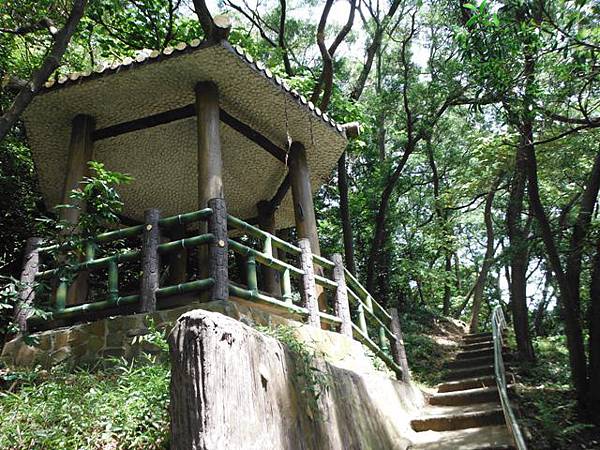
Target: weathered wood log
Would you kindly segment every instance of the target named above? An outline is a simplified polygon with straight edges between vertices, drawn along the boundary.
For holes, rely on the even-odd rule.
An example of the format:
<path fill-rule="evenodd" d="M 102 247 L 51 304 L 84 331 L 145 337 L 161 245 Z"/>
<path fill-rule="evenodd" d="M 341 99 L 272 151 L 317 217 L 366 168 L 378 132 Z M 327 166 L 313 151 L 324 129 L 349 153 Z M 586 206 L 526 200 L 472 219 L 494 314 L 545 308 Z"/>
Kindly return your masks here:
<path fill-rule="evenodd" d="M 159 287 L 159 270 L 160 266 L 158 248 L 160 241 L 160 232 L 158 223 L 160 216 L 159 210 L 153 208 L 145 211 L 145 224 L 142 239 L 142 258 L 141 267 L 142 271 L 140 291 L 141 302 L 140 307 L 141 312 L 152 312 L 156 310 L 156 292 Z"/>
<path fill-rule="evenodd" d="M 27 333 L 28 329 L 27 324 L 27 320 L 31 312 L 31 307 L 35 299 L 35 276 L 38 271 L 39 265 L 39 248 L 42 242 L 42 238 L 37 237 L 27 238 L 23 262 L 23 267 L 20 278 L 21 286 L 21 290 L 19 294 L 19 298 L 15 308 L 14 317 L 21 333 Z"/>
<path fill-rule="evenodd" d="M 400 366 L 402 370 L 402 381 L 406 382 L 410 382 L 410 375 L 408 363 L 401 329 L 398 310 L 395 308 L 389 308 L 389 312 L 392 318 L 390 326 L 392 332 L 396 337 L 396 339 L 390 339 L 391 351 L 394 362 Z"/>
<path fill-rule="evenodd" d="M 340 332 L 343 334 L 352 338 L 353 334 L 349 303 L 348 298 L 347 288 L 345 280 L 344 267 L 341 254 L 336 253 L 332 255 L 332 260 L 335 265 L 333 272 L 333 278 L 338 284 L 335 297 L 335 314 L 341 321 Z"/>
<path fill-rule="evenodd" d="M 214 279 L 214 284 L 211 289 L 210 300 L 227 300 L 229 296 L 228 254 L 227 215 L 226 204 L 224 198 L 214 198 L 209 200 L 208 205 L 213 212 L 208 221 L 208 231 L 214 235 L 214 242 L 209 245 L 209 261 L 208 268 L 209 276 Z"/>
<path fill-rule="evenodd" d="M 275 211 L 267 201 L 261 201 L 257 203 L 259 228 L 271 234 L 275 234 Z M 263 290 L 276 297 L 281 297 L 281 288 L 280 275 L 278 271 L 267 267 L 262 267 L 261 270 L 263 286 Z M 279 257 L 277 249 L 272 246 L 271 240 L 268 237 L 265 241 L 263 252 L 275 258 Z"/>
<path fill-rule="evenodd" d="M 308 311 L 307 323 L 312 326 L 320 327 L 319 310 L 319 306 L 317 298 L 316 286 L 310 242 L 307 238 L 303 238 L 298 241 L 298 244 L 301 250 L 300 261 L 300 266 L 304 273 L 302 277 L 303 297 L 303 305 Z"/>

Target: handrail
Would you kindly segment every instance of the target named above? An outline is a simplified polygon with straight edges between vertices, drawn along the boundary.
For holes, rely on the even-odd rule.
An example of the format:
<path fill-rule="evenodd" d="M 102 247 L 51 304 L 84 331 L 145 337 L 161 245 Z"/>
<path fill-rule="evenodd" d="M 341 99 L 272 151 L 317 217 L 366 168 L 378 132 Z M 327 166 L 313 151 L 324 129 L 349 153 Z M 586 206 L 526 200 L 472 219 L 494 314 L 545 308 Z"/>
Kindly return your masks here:
<path fill-rule="evenodd" d="M 503 341 L 502 331 L 506 326 L 506 321 L 501 306 L 496 306 L 492 314 L 492 328 L 494 347 L 494 369 L 497 386 L 506 424 L 518 450 L 527 450 L 526 444 L 509 401 L 506 380 L 504 363 L 502 355 Z"/>

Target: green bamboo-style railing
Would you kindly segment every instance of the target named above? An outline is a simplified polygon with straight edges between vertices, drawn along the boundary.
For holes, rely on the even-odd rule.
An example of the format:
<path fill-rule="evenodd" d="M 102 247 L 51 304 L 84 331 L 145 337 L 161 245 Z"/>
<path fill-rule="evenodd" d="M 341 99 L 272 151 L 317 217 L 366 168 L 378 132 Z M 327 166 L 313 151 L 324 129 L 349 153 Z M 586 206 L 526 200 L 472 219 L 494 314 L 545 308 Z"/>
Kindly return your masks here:
<path fill-rule="evenodd" d="M 119 296 L 119 263 L 139 260 L 142 253 L 141 249 L 120 252 L 109 256 L 97 258 L 95 254 L 97 245 L 101 243 L 107 243 L 126 238 L 139 236 L 144 230 L 143 224 L 121 229 L 100 234 L 86 242 L 86 260 L 80 263 L 69 265 L 67 270 L 74 274 L 84 271 L 91 271 L 107 269 L 107 288 L 108 296 L 106 300 L 70 306 L 66 304 L 69 286 L 68 281 L 59 277 L 66 267 L 60 267 L 38 272 L 35 277 L 36 281 L 50 281 L 58 277 L 52 310 L 45 315 L 44 320 L 64 319 L 76 317 L 84 313 L 140 303 L 140 295 Z M 157 298 L 164 298 L 174 295 L 200 291 L 208 289 L 215 280 L 208 278 L 170 286 L 160 287 L 156 292 Z M 182 248 L 189 248 L 207 244 L 214 240 L 214 235 L 206 233 L 195 236 L 158 245 L 158 254 L 167 254 Z M 178 223 L 182 225 L 207 220 L 212 212 L 210 207 L 202 210 L 160 219 L 159 226 L 167 228 Z M 54 245 L 38 249 L 41 255 L 69 250 L 68 245 Z"/>
<path fill-rule="evenodd" d="M 364 344 L 394 372 L 401 378 L 402 374 L 397 355 L 394 351 L 401 339 L 392 332 L 392 316 L 377 302 L 357 279 L 341 265 L 341 256 L 337 264 L 323 256 L 315 255 L 304 247 L 299 247 L 230 215 L 227 218 L 228 233 L 227 244 L 229 251 L 241 255 L 245 262 L 245 286 L 229 281 L 229 296 L 266 305 L 310 321 L 312 317 L 331 330 L 344 331 L 343 314 L 337 312 L 340 302 L 345 302 L 349 311 L 346 332 Z M 67 267 L 70 272 L 107 270 L 106 286 L 107 298 L 101 301 L 70 306 L 66 304 L 69 287 L 66 279 L 61 279 L 64 268 L 58 267 L 37 272 L 35 280 L 47 282 L 57 280 L 52 309 L 44 320 L 75 318 L 86 313 L 140 304 L 141 294 L 121 296 L 119 292 L 119 264 L 141 260 L 143 249 L 133 249 L 105 256 L 97 257 L 98 244 L 140 236 L 144 233 L 145 225 L 139 225 L 100 234 L 87 242 L 85 261 Z M 211 289 L 215 282 L 213 278 L 207 278 L 170 286 L 159 286 L 155 292 L 157 299 Z M 160 256 L 175 251 L 216 243 L 215 236 L 210 233 L 203 233 L 195 236 L 158 245 L 156 250 Z M 159 229 L 208 220 L 213 213 L 210 207 L 202 210 L 160 219 L 158 223 Z M 335 302 L 335 308 L 323 310 L 315 302 L 309 303 L 305 283 L 308 278 L 321 287 L 330 305 Z M 260 266 L 278 272 L 280 293 L 266 292 L 260 289 Z M 59 254 L 67 247 L 49 246 L 38 249 L 41 254 Z M 332 275 L 337 267 L 343 278 Z M 312 262 L 307 266 L 306 259 Z"/>

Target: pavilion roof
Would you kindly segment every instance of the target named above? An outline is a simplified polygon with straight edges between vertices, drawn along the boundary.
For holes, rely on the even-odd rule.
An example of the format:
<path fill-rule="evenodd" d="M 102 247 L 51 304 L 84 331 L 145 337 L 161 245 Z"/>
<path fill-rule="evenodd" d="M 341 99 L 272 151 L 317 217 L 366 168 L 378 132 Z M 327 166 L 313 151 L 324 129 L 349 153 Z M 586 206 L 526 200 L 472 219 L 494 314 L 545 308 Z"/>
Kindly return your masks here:
<path fill-rule="evenodd" d="M 94 159 L 104 162 L 109 169 L 130 173 L 136 181 L 120 189 L 125 205 L 124 215 L 141 220 L 145 208 L 158 207 L 166 215 L 197 209 L 196 130 L 194 85 L 200 81 L 212 81 L 218 85 L 220 96 L 225 198 L 231 213 L 243 218 L 255 217 L 257 201 L 272 199 L 286 178 L 288 140 L 303 142 L 306 148 L 314 191 L 328 179 L 347 142 L 344 129 L 281 79 L 238 47 L 232 47 L 228 42 L 206 43 L 195 40 L 191 42 L 98 68 L 93 71 L 73 74 L 48 82 L 26 111 L 23 118 L 39 175 L 41 190 L 49 208 L 60 202 L 67 163 L 71 121 L 77 114 L 87 114 L 95 118 Z M 277 228 L 283 228 L 294 224 L 291 192 L 287 192 L 276 215 Z"/>

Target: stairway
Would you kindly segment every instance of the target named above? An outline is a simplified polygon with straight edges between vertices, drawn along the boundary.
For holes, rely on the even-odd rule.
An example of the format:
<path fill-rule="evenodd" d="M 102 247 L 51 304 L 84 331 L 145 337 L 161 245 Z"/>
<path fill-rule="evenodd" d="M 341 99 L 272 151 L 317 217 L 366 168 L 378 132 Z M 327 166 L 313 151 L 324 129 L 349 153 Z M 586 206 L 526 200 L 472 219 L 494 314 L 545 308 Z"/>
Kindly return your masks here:
<path fill-rule="evenodd" d="M 492 333 L 465 334 L 459 351 L 453 360 L 445 364 L 448 371 L 438 388 L 438 392 L 431 397 L 429 404 L 421 416 L 411 421 L 412 428 L 416 431 L 417 438 L 415 443 L 408 448 L 413 450 L 502 450 L 514 448 L 509 432 L 506 426 L 494 375 L 494 363 Z"/>

